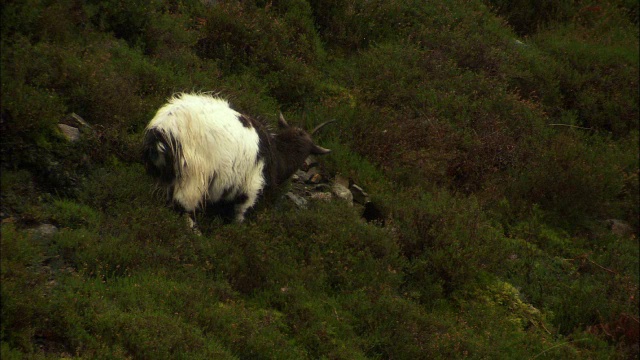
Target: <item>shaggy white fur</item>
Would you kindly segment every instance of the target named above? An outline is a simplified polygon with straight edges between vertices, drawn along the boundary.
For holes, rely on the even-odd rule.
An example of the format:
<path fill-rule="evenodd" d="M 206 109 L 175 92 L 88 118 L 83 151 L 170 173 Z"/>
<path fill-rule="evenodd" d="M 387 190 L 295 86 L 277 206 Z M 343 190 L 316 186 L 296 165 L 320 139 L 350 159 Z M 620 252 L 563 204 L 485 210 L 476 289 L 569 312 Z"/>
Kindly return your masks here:
<path fill-rule="evenodd" d="M 231 109 L 227 101 L 210 95 L 202 94 L 177 94 L 162 107 L 148 125 L 146 131 L 154 129 L 171 136 L 180 147 L 180 151 L 173 153 L 181 156 L 173 162 L 180 175 L 172 186 L 172 200 L 183 207 L 185 211 L 192 213 L 206 201 L 215 202 L 222 200 L 229 201 L 247 198 L 237 202 L 235 212 L 237 221 L 243 221 L 245 211 L 254 205 L 260 192 L 265 185 L 263 173 L 264 161 L 258 158 L 259 150 L 259 136 L 253 128 L 243 125 L 239 113 Z M 161 143 L 157 143 L 157 152 L 161 154 L 174 149 L 168 149 Z M 161 156 L 153 163 L 158 167 L 168 165 L 163 163 L 165 158 Z"/>

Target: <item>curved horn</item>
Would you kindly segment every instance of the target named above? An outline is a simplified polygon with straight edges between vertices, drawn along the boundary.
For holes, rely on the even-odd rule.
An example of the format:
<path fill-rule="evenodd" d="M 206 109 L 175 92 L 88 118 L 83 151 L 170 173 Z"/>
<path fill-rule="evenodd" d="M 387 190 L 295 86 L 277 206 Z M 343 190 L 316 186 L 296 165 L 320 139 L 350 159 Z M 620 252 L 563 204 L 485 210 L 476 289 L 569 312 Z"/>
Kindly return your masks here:
<path fill-rule="evenodd" d="M 278 124 L 280 128 L 288 128 L 289 126 L 289 125 L 284 118 L 284 117 L 281 111 L 279 114 Z"/>
<path fill-rule="evenodd" d="M 331 150 L 314 144 L 311 150 L 311 153 L 317 155 L 323 155 L 327 154 L 331 152 Z"/>
<path fill-rule="evenodd" d="M 320 124 L 313 129 L 310 134 L 313 136 L 316 132 L 325 126 L 329 124 L 338 121 L 334 119 L 333 119 Z"/>

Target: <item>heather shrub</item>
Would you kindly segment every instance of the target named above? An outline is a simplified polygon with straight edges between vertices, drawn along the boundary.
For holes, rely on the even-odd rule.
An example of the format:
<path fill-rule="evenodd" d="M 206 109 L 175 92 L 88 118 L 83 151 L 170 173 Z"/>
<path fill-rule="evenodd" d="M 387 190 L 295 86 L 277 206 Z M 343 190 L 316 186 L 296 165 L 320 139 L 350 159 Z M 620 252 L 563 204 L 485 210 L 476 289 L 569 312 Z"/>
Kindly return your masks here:
<path fill-rule="evenodd" d="M 584 29 L 564 29 L 551 33 L 547 32 L 536 35 L 535 41 L 542 49 L 550 54 L 561 67 L 557 75 L 564 109 L 574 114 L 576 118 L 575 125 L 606 131 L 617 137 L 623 137 L 638 127 L 638 70 L 636 65 L 639 60 L 637 49 L 637 39 L 622 39 L 615 45 L 611 44 L 609 39 L 592 39 L 589 44 L 580 37 Z"/>
<path fill-rule="evenodd" d="M 456 1 L 436 4 L 414 1 L 272 1 L 88 2 L 4 1 L 0 7 L 1 228 L 0 349 L 3 358 L 310 358 L 637 358 L 638 239 L 638 66 L 637 5 L 627 1 L 539 3 L 491 1 Z M 313 138 L 334 152 L 317 160 L 325 181 L 339 175 L 365 189 L 385 221 L 366 223 L 363 205 L 312 199 L 304 210 L 282 196 L 292 189 L 329 191 L 326 184 L 287 184 L 260 199 L 243 224 L 226 224 L 208 208 L 196 213 L 202 237 L 188 231 L 185 218 L 172 208 L 139 163 L 143 128 L 166 99 L 178 91 L 210 91 L 230 100 L 233 108 L 264 121 L 275 130 L 279 111 L 292 123 L 308 129 L 325 120 L 339 120 Z M 92 126 L 81 130 L 80 141 L 68 142 L 57 128 L 74 112 Z M 47 222 L 58 230 L 45 236 L 33 228 Z"/>
<path fill-rule="evenodd" d="M 628 215 L 621 212 L 620 202 L 632 200 L 625 192 L 625 174 L 632 172 L 638 161 L 626 156 L 626 151 L 599 137 L 581 133 L 582 130 L 563 129 L 552 138 L 548 140 L 531 161 L 526 168 L 519 169 L 506 189 L 512 204 L 517 207 L 525 208 L 534 204 L 549 212 L 549 221 L 561 226 L 579 226 L 591 220 Z"/>
<path fill-rule="evenodd" d="M 399 202 L 405 206 L 393 209 L 394 217 L 403 231 L 398 235 L 403 255 L 410 261 L 407 273 L 408 279 L 414 279 L 415 287 L 411 289 L 424 301 L 462 290 L 465 284 L 480 281 L 482 274 L 495 271 L 507 257 L 505 242 L 501 231 L 488 221 L 475 199 L 458 198 L 443 192 L 432 195 L 403 194 L 414 199 L 409 207 L 405 201 Z M 442 289 L 443 294 L 420 294 L 425 283 L 431 283 L 427 289 Z"/>
<path fill-rule="evenodd" d="M 513 253 L 505 264 L 504 269 L 506 278 L 520 289 L 524 297 L 535 307 L 546 311 L 552 324 L 561 333 L 568 334 L 579 328 L 596 330 L 604 324 L 616 323 L 622 314 L 626 314 L 633 309 L 638 287 L 634 285 L 635 271 L 638 267 L 637 257 L 631 255 L 632 240 L 606 234 L 603 228 L 594 229 L 593 239 L 587 241 L 546 225 L 540 213 L 536 210 L 528 220 L 510 228 L 510 236 L 518 246 L 513 248 Z M 625 332 L 634 331 L 627 324 L 622 334 L 618 332 L 614 335 L 623 337 Z M 566 302 L 567 297 L 577 301 Z"/>
<path fill-rule="evenodd" d="M 228 74 L 237 74 L 245 72 L 263 77 L 271 95 L 286 105 L 291 106 L 317 97 L 316 91 L 319 75 L 315 67 L 311 66 L 323 60 L 324 54 L 310 17 L 311 11 L 306 2 L 292 1 L 286 4 L 280 4 L 272 9 L 270 6 L 261 7 L 244 3 L 218 3 L 209 7 L 203 20 L 202 31 L 203 36 L 199 39 L 196 48 L 200 57 L 214 61 L 222 71 Z"/>
<path fill-rule="evenodd" d="M 585 26 L 597 26 L 603 23 L 612 22 L 633 23 L 638 24 L 638 3 L 625 0 L 600 2 L 562 1 L 550 3 L 543 3 L 526 0 L 514 1 L 490 0 L 485 2 L 496 12 L 505 18 L 518 34 L 524 36 L 533 34 L 544 28 L 553 26 L 559 23 L 575 23 Z"/>
<path fill-rule="evenodd" d="M 37 334 L 38 324 L 47 306 L 46 296 L 47 290 L 46 283 L 48 275 L 37 266 L 43 260 L 42 245 L 34 241 L 33 236 L 17 230 L 14 224 L 3 224 L 0 243 L 1 267 L 0 277 L 2 284 L 0 291 L 3 300 L 0 304 L 0 312 L 2 319 L 0 330 L 2 341 L 10 344 L 13 349 L 20 350 L 22 354 L 31 352 L 36 349 L 32 339 Z M 31 301 L 20 301 L 25 298 Z"/>

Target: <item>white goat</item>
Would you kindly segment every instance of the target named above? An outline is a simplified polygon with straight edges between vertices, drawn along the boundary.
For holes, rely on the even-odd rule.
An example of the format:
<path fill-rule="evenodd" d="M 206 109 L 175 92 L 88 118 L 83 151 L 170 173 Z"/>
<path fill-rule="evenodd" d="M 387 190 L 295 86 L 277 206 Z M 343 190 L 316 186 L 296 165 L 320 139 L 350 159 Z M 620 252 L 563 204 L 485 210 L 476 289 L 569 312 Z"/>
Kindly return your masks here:
<path fill-rule="evenodd" d="M 168 199 L 189 215 L 190 226 L 197 231 L 194 214 L 195 210 L 209 203 L 231 207 L 236 221 L 243 222 L 246 211 L 254 205 L 265 187 L 274 187 L 287 180 L 302 164 L 310 154 L 327 154 L 331 150 L 315 145 L 309 134 L 300 128 L 289 126 L 281 114 L 279 120 L 280 134 L 271 134 L 263 124 L 233 110 L 225 100 L 205 94 L 184 94 L 174 95 L 165 106 L 160 108 L 145 130 L 143 149 L 143 159 L 148 172 L 157 179 L 160 186 L 167 190 Z M 333 121 L 328 121 L 315 128 L 310 134 L 315 133 L 318 129 Z"/>

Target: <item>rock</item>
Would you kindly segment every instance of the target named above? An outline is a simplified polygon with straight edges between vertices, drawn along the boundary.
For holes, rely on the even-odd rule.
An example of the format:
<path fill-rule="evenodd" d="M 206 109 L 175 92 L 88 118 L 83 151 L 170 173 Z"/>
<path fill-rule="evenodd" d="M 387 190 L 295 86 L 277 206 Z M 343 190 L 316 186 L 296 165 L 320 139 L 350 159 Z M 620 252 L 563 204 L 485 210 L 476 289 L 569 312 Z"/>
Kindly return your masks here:
<path fill-rule="evenodd" d="M 513 39 L 513 44 L 517 46 L 518 47 L 528 47 L 528 45 L 521 41 L 517 39 Z"/>
<path fill-rule="evenodd" d="M 52 236 L 58 231 L 57 227 L 51 224 L 41 224 L 36 227 L 28 229 L 27 231 L 32 234 L 36 237 L 41 238 L 47 238 Z"/>
<path fill-rule="evenodd" d="M 312 184 L 316 184 L 320 183 L 323 179 L 322 175 L 318 173 L 317 173 L 312 176 L 311 176 L 307 182 Z"/>
<path fill-rule="evenodd" d="M 605 221 L 612 233 L 621 237 L 631 237 L 636 233 L 631 225 L 624 221 L 616 219 L 607 219 Z"/>
<path fill-rule="evenodd" d="M 60 129 L 67 140 L 71 142 L 74 142 L 80 139 L 80 132 L 78 128 L 64 124 L 58 124 L 59 129 Z"/>
<path fill-rule="evenodd" d="M 342 184 L 338 182 L 334 182 L 332 189 L 333 194 L 335 194 L 337 198 L 344 200 L 348 202 L 349 206 L 353 206 L 353 195 L 349 189 Z"/>
<path fill-rule="evenodd" d="M 79 128 L 86 128 L 91 129 L 92 127 L 81 117 L 77 114 L 76 113 L 72 113 L 59 123 L 64 124 L 74 127 Z"/>
<path fill-rule="evenodd" d="M 310 168 L 308 171 L 304 172 L 304 176 L 301 176 L 305 183 L 312 184 L 318 184 L 321 182 L 325 181 L 325 178 L 320 172 L 317 168 Z"/>
<path fill-rule="evenodd" d="M 309 183 L 313 177 L 314 176 L 318 174 L 319 174 L 318 170 L 314 168 L 312 168 L 307 171 L 303 171 L 304 176 L 303 174 L 301 177 L 304 181 L 304 182 Z"/>
<path fill-rule="evenodd" d="M 312 168 L 316 167 L 318 164 L 318 162 L 316 158 L 312 155 L 310 155 L 304 162 L 302 166 L 302 170 L 307 171 Z"/>
<path fill-rule="evenodd" d="M 337 174 L 334 179 L 334 183 L 337 184 L 339 184 L 348 189 L 350 184 L 350 183 L 349 179 L 343 177 L 339 174 Z"/>
<path fill-rule="evenodd" d="M 366 205 L 370 200 L 369 199 L 369 195 L 359 186 L 355 184 L 351 184 L 349 188 L 353 196 L 353 201 L 362 205 Z"/>
<path fill-rule="evenodd" d="M 311 198 L 315 200 L 330 201 L 332 200 L 333 196 L 331 192 L 316 192 L 311 194 Z"/>
<path fill-rule="evenodd" d="M 312 187 L 312 191 L 317 192 L 331 192 L 331 187 L 329 184 L 325 183 L 319 183 L 321 184 L 317 184 Z"/>
<path fill-rule="evenodd" d="M 14 217 L 10 216 L 4 216 L 3 214 L 1 223 L 3 224 L 8 223 L 16 223 L 17 221 Z"/>
<path fill-rule="evenodd" d="M 300 208 L 305 209 L 307 208 L 308 201 L 304 198 L 291 192 L 289 192 L 285 194 L 285 196 L 295 203 L 296 206 Z"/>
<path fill-rule="evenodd" d="M 292 177 L 292 181 L 297 182 L 305 182 L 307 179 L 307 174 L 305 171 L 301 170 L 297 170 Z"/>

